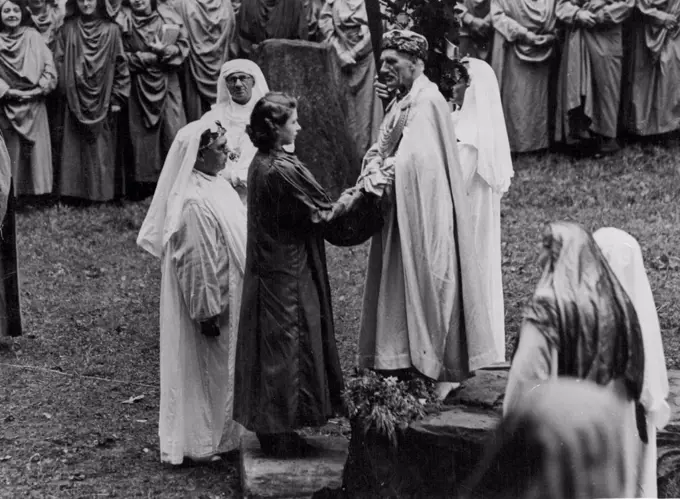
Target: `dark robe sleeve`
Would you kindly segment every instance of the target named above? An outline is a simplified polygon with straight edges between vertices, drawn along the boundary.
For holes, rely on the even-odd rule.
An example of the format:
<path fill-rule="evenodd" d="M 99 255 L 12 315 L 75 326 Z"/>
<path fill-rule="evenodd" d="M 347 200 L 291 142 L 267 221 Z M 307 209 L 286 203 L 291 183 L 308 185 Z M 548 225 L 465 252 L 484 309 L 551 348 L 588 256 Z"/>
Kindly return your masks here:
<path fill-rule="evenodd" d="M 326 192 L 306 167 L 293 155 L 286 155 L 276 158 L 268 178 L 269 189 L 277 194 L 277 198 L 288 204 L 287 197 L 291 205 L 291 210 L 280 210 L 291 214 L 291 219 L 287 220 L 283 216 L 281 223 L 290 223 L 293 227 L 304 223 L 319 231 L 327 241 L 336 246 L 354 246 L 364 242 L 381 229 L 383 221 L 380 198 L 364 191 L 356 186 L 343 192 L 338 200 L 333 203 Z"/>

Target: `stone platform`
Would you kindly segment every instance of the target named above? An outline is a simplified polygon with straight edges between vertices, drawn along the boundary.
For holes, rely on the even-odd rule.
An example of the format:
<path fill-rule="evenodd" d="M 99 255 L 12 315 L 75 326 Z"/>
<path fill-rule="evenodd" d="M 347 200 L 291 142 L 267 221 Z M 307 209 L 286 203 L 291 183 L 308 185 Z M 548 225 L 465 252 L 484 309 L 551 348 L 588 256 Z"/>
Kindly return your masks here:
<path fill-rule="evenodd" d="M 319 455 L 313 457 L 303 458 L 278 459 L 267 457 L 261 452 L 257 438 L 254 434 L 248 434 L 241 439 L 241 474 L 243 497 L 250 499 L 274 498 L 279 499 L 309 498 L 317 491 L 326 487 L 333 489 L 341 486 L 344 465 L 348 454 L 348 440 L 343 437 L 328 437 L 322 436 L 305 438 L 312 444 L 320 449 Z"/>

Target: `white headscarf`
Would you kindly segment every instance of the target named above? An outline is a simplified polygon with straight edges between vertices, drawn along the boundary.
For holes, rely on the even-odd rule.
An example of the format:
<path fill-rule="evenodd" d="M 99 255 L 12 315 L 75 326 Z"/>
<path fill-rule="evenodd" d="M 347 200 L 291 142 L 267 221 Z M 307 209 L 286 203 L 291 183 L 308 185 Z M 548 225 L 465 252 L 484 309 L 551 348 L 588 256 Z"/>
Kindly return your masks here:
<path fill-rule="evenodd" d="M 619 229 L 609 227 L 597 230 L 593 237 L 601 249 L 610 266 L 634 305 L 640 323 L 645 354 L 644 382 L 641 397 L 641 403 L 645 408 L 649 421 L 660 430 L 668 423 L 670 416 L 670 408 L 666 400 L 669 392 L 669 386 L 659 322 L 652 292 L 646 273 L 640 247 L 636 240 L 629 234 Z"/>
<path fill-rule="evenodd" d="M 507 191 L 514 175 L 508 137 L 497 79 L 490 65 L 480 59 L 466 58 L 463 62 L 467 64 L 471 82 L 466 91 L 462 108 L 454 114 L 457 138 L 462 143 L 472 145 L 477 151 L 477 172 L 497 194 L 502 194 Z M 465 176 L 471 180 L 475 172 Z"/>
<path fill-rule="evenodd" d="M 245 59 L 235 59 L 227 62 L 222 66 L 217 84 L 217 102 L 212 106 L 209 117 L 222 120 L 222 125 L 227 128 L 237 125 L 242 125 L 243 130 L 249 122 L 251 113 L 258 100 L 266 94 L 269 90 L 266 80 L 260 68 L 252 61 Z M 254 80 L 251 99 L 247 103 L 242 105 L 233 101 L 227 87 L 226 78 L 234 73 L 244 73 L 250 75 Z"/>
<path fill-rule="evenodd" d="M 201 135 L 208 129 L 217 130 L 215 122 L 202 119 L 189 123 L 178 132 L 165 161 L 150 207 L 140 230 L 137 240 L 138 245 L 156 257 L 161 258 L 166 245 L 172 236 L 179 228 L 183 208 L 191 184 L 190 179 L 198 154 Z M 215 181 L 224 186 L 224 193 L 220 195 L 219 206 L 213 205 L 208 197 L 204 198 L 227 239 L 231 257 L 242 273 L 245 268 L 245 257 L 246 235 L 245 210 L 235 190 L 226 180 L 218 176 Z"/>

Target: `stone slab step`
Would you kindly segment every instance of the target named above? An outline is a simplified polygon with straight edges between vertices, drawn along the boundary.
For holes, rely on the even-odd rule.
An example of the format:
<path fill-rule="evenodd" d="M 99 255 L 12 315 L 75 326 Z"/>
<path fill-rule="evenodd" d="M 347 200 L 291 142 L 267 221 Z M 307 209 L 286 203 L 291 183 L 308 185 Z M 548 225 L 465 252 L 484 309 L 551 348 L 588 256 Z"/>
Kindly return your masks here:
<path fill-rule="evenodd" d="M 325 487 L 334 488 L 341 488 L 343 470 L 348 452 L 349 441 L 343 437 L 305 437 L 309 443 L 320 449 L 319 454 L 313 457 L 281 459 L 265 456 L 260 449 L 259 443 L 255 435 L 251 433 L 241 439 L 241 475 L 243 495 L 249 499 L 263 499 L 267 498 L 286 499 L 309 498 L 317 491 Z"/>

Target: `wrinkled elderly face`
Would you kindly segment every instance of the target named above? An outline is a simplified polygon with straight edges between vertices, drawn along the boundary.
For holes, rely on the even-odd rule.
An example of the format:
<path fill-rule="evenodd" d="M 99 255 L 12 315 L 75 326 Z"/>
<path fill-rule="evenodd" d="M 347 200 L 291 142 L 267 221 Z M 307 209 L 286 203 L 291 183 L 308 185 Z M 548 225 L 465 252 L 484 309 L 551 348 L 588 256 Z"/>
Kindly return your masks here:
<path fill-rule="evenodd" d="M 393 49 L 386 49 L 381 53 L 380 62 L 380 79 L 387 86 L 390 91 L 397 89 L 410 89 L 416 77 L 416 64 L 408 56 Z"/>
<path fill-rule="evenodd" d="M 230 74 L 225 78 L 228 90 L 232 100 L 238 104 L 243 105 L 249 102 L 252 96 L 252 91 L 254 84 L 254 79 L 251 75 L 241 72 L 237 72 Z"/>
<path fill-rule="evenodd" d="M 97 0 L 77 0 L 77 6 L 79 11 L 81 15 L 86 16 L 91 16 L 95 14 L 97 5 Z"/>
<path fill-rule="evenodd" d="M 150 14 L 152 9 L 151 0 L 130 0 L 130 5 L 133 11 L 138 14 Z"/>
<path fill-rule="evenodd" d="M 22 15 L 20 7 L 16 4 L 10 1 L 6 1 L 8 2 L 4 3 L 0 12 L 1 19 L 3 24 L 6 28 L 11 29 L 18 27 L 21 23 Z"/>

